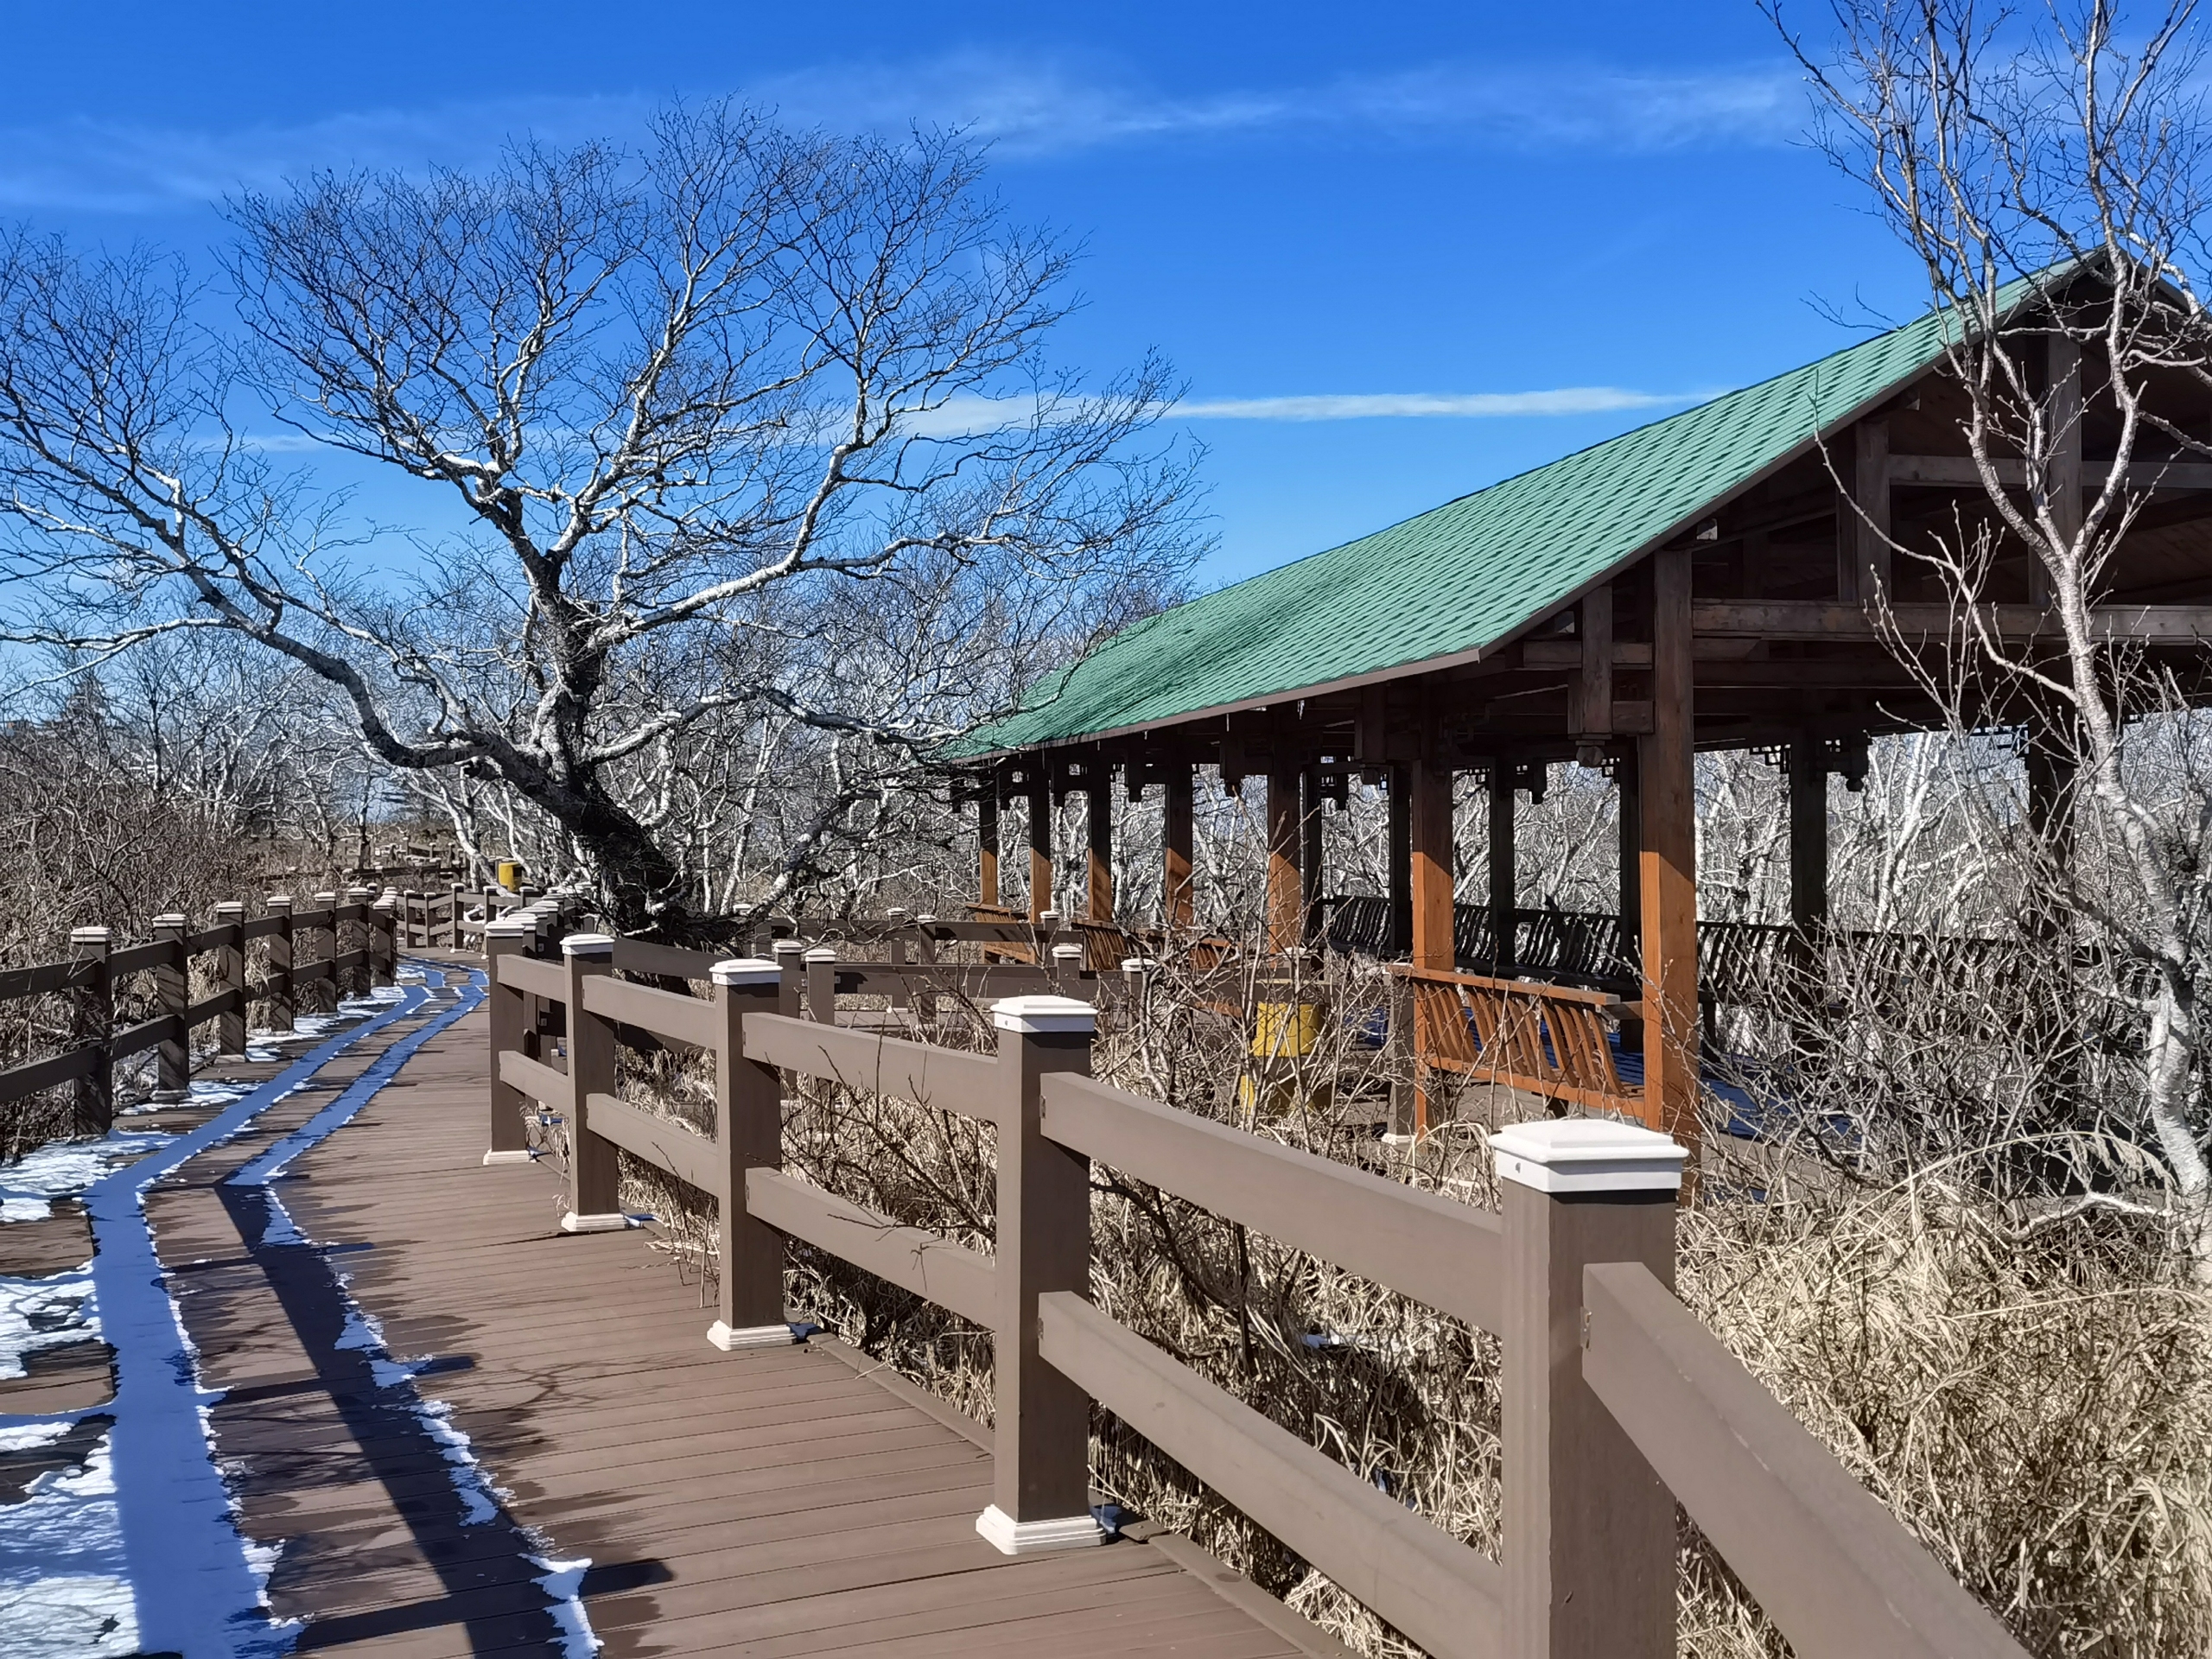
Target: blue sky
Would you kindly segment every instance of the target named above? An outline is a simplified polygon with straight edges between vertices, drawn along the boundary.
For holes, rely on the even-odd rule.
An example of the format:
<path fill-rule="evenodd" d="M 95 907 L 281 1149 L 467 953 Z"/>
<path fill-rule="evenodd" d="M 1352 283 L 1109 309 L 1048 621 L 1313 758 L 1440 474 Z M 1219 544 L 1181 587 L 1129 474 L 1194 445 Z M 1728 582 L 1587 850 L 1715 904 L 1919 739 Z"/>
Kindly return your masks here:
<path fill-rule="evenodd" d="M 241 181 L 266 185 L 314 166 L 469 164 L 524 128 L 552 139 L 632 135 L 655 101 L 746 92 L 800 122 L 843 127 L 960 121 L 993 141 L 995 183 L 1017 213 L 1082 239 L 1084 308 L 1061 333 L 1057 355 L 1103 372 L 1159 347 L 1189 381 L 1218 546 L 1201 579 L 1224 581 L 1347 539 L 1721 390 L 1763 378 L 1858 338 L 1837 314 L 1871 323 L 1920 309 L 1916 277 L 1849 186 L 1802 143 L 1808 107 L 1770 27 L 1746 0 L 1706 3 L 1035 6 L 580 4 L 175 5 L 4 6 L 13 73 L 0 123 L 0 214 L 92 240 L 146 240 L 199 255 L 220 234 L 207 203 Z"/>

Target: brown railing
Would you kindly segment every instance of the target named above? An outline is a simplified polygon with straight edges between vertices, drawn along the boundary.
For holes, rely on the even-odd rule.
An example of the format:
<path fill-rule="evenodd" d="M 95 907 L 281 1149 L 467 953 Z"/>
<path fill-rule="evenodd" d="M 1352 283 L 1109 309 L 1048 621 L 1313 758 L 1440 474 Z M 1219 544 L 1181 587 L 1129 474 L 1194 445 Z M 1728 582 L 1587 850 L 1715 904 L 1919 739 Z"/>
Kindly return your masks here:
<path fill-rule="evenodd" d="M 1586 1118 L 1528 1123 L 1496 1136 L 1505 1204 L 1491 1214 L 1173 1109 L 1090 1077 L 1094 1008 L 1061 995 L 1013 995 L 995 1004 L 996 1054 L 954 1051 L 844 1024 L 836 1000 L 845 986 L 876 996 L 900 973 L 785 948 L 779 960 L 688 961 L 686 977 L 712 976 L 712 1000 L 624 981 L 619 972 L 668 973 L 671 956 L 592 935 L 569 938 L 557 961 L 536 957 L 537 927 L 519 918 L 491 929 L 491 1162 L 526 1160 L 523 1113 L 533 1099 L 569 1125 L 569 1229 L 617 1227 L 617 1147 L 697 1188 L 717 1206 L 723 1255 L 712 1342 L 727 1349 L 791 1343 L 783 1291 L 787 1240 L 825 1250 L 992 1332 L 997 1376 L 994 1500 L 976 1528 L 1010 1554 L 1096 1543 L 1086 1462 L 1094 1400 L 1416 1643 L 1435 1655 L 1652 1659 L 1674 1651 L 1678 1497 L 1801 1656 L 2020 1656 L 2002 1630 L 1701 1327 L 1669 1293 L 1681 1148 L 1647 1129 Z M 1097 1162 L 1499 1335 L 1503 1369 L 1503 1560 L 1465 1546 L 1101 1312 L 1088 1300 L 1091 1163 Z M 887 1218 L 786 1174 L 779 1168 L 785 1077 L 822 1079 L 960 1113 L 995 1126 L 998 1165 L 995 1249 L 988 1255 Z M 713 1056 L 716 1127 L 706 1136 L 620 1093 L 623 1027 Z M 563 1009 L 566 1067 L 525 1050 L 533 1001 Z M 909 973 L 910 997 L 937 982 Z"/>
<path fill-rule="evenodd" d="M 1399 988 L 1394 1000 L 1393 1037 L 1401 1041 L 1410 1033 L 1409 1058 L 1419 1086 L 1427 1087 L 1427 1073 L 1445 1071 L 1576 1106 L 1642 1118 L 1643 1095 L 1622 1084 L 1607 1035 L 1623 1004 L 1617 995 L 1559 986 L 1392 964 L 1389 970 Z"/>
<path fill-rule="evenodd" d="M 0 1072 L 0 1104 L 65 1084 L 74 1090 L 70 1119 L 75 1134 L 105 1134 L 113 1122 L 116 1065 L 149 1050 L 156 1051 L 155 1100 L 181 1100 L 188 1093 L 192 1032 L 213 1022 L 219 1055 L 244 1055 L 249 1005 L 262 1004 L 270 1029 L 289 1031 L 304 998 L 316 1007 L 334 1008 L 344 993 L 390 983 L 396 959 L 397 895 L 356 888 L 344 895 L 320 893 L 311 909 L 299 909 L 284 895 L 271 895 L 262 916 L 248 920 L 242 903 L 217 904 L 213 925 L 194 931 L 181 912 L 156 918 L 150 941 L 116 950 L 103 926 L 75 929 L 68 961 L 0 971 L 0 1001 L 56 995 L 69 1000 L 68 1046 Z M 118 994 L 133 976 L 150 978 L 155 1016 L 118 1028 Z M 217 988 L 196 1001 L 190 998 L 194 963 L 211 957 L 206 978 Z M 247 945 L 266 939 L 264 970 L 258 981 L 247 979 Z"/>

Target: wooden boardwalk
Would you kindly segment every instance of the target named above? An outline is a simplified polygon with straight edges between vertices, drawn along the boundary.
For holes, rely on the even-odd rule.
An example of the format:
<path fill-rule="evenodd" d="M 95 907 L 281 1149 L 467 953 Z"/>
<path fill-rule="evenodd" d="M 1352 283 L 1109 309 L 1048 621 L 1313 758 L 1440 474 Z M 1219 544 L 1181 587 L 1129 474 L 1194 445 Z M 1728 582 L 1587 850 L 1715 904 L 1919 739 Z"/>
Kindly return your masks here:
<path fill-rule="evenodd" d="M 254 1540 L 280 1549 L 268 1594 L 276 1616 L 304 1621 L 299 1651 L 416 1656 L 565 1652 L 558 1592 L 575 1582 L 607 1655 L 1204 1654 L 1228 1659 L 1344 1651 L 1186 1541 L 1166 1535 L 1051 1556 L 1001 1557 L 973 1529 L 991 1493 L 988 1440 L 976 1427 L 834 1342 L 726 1355 L 704 1340 L 711 1316 L 647 1232 L 561 1235 L 556 1179 L 537 1166 L 482 1166 L 486 1030 L 480 1012 L 430 1041 L 359 1112 L 272 1188 L 311 1245 L 258 1243 L 267 1219 L 224 1179 L 369 1063 L 371 1046 L 158 1189 L 149 1208 L 209 1387 L 227 1390 L 211 1414 L 215 1445 Z M 499 1494 L 498 1510 L 471 1491 L 470 1455 Z M 353 1309 L 382 1327 L 379 1348 Z"/>

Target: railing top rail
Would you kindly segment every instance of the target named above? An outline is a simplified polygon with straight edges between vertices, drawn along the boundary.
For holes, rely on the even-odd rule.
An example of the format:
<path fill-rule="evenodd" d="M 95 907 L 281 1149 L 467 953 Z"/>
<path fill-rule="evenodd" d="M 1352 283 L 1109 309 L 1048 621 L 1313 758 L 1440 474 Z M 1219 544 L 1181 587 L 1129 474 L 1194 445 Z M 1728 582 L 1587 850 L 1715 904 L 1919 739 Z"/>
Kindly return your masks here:
<path fill-rule="evenodd" d="M 996 1090 L 999 1061 L 992 1057 L 917 1043 L 872 1032 L 767 1013 L 747 1013 L 743 1022 L 745 1057 L 823 1080 L 905 1099 L 990 1122 L 997 1122 Z"/>
<path fill-rule="evenodd" d="M 1618 1008 L 1624 1001 L 1618 995 L 1555 984 L 1547 981 L 1510 979 L 1395 963 L 1386 965 L 1393 976 L 1420 982 L 1461 986 L 1513 995 L 1583 1003 L 1603 1008 Z"/>

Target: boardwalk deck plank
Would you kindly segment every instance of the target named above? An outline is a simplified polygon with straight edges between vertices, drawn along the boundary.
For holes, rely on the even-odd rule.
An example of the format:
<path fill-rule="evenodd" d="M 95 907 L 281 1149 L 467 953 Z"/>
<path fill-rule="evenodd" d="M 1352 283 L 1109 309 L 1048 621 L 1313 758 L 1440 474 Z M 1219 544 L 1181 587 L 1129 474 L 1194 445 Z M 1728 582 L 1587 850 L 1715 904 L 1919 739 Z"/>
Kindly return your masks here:
<path fill-rule="evenodd" d="M 397 1358 L 427 1363 L 413 1386 L 468 1443 L 530 1546 L 506 1524 L 462 1525 L 446 1451 L 391 1403 L 389 1385 L 328 1338 L 341 1312 L 289 1297 L 218 1183 L 321 1107 L 374 1058 L 371 1043 L 154 1191 L 149 1213 L 211 1385 L 229 1389 L 211 1419 L 250 1536 L 282 1548 L 268 1592 L 278 1615 L 304 1621 L 296 1650 L 397 1659 L 556 1652 L 534 1554 L 592 1561 L 583 1599 L 608 1659 L 702 1654 L 1174 1653 L 1270 1659 L 1301 1651 L 1158 1549 L 1135 1541 L 1042 1559 L 1000 1557 L 973 1529 L 990 1491 L 990 1459 L 963 1419 L 820 1345 L 721 1353 L 704 1341 L 711 1313 L 652 1230 L 573 1236 L 557 1231 L 559 1179 L 549 1165 L 482 1166 L 485 1027 L 480 1013 L 431 1041 L 336 1135 L 296 1160 L 273 1192 L 319 1250 L 287 1258 L 296 1277 L 327 1262 Z"/>

